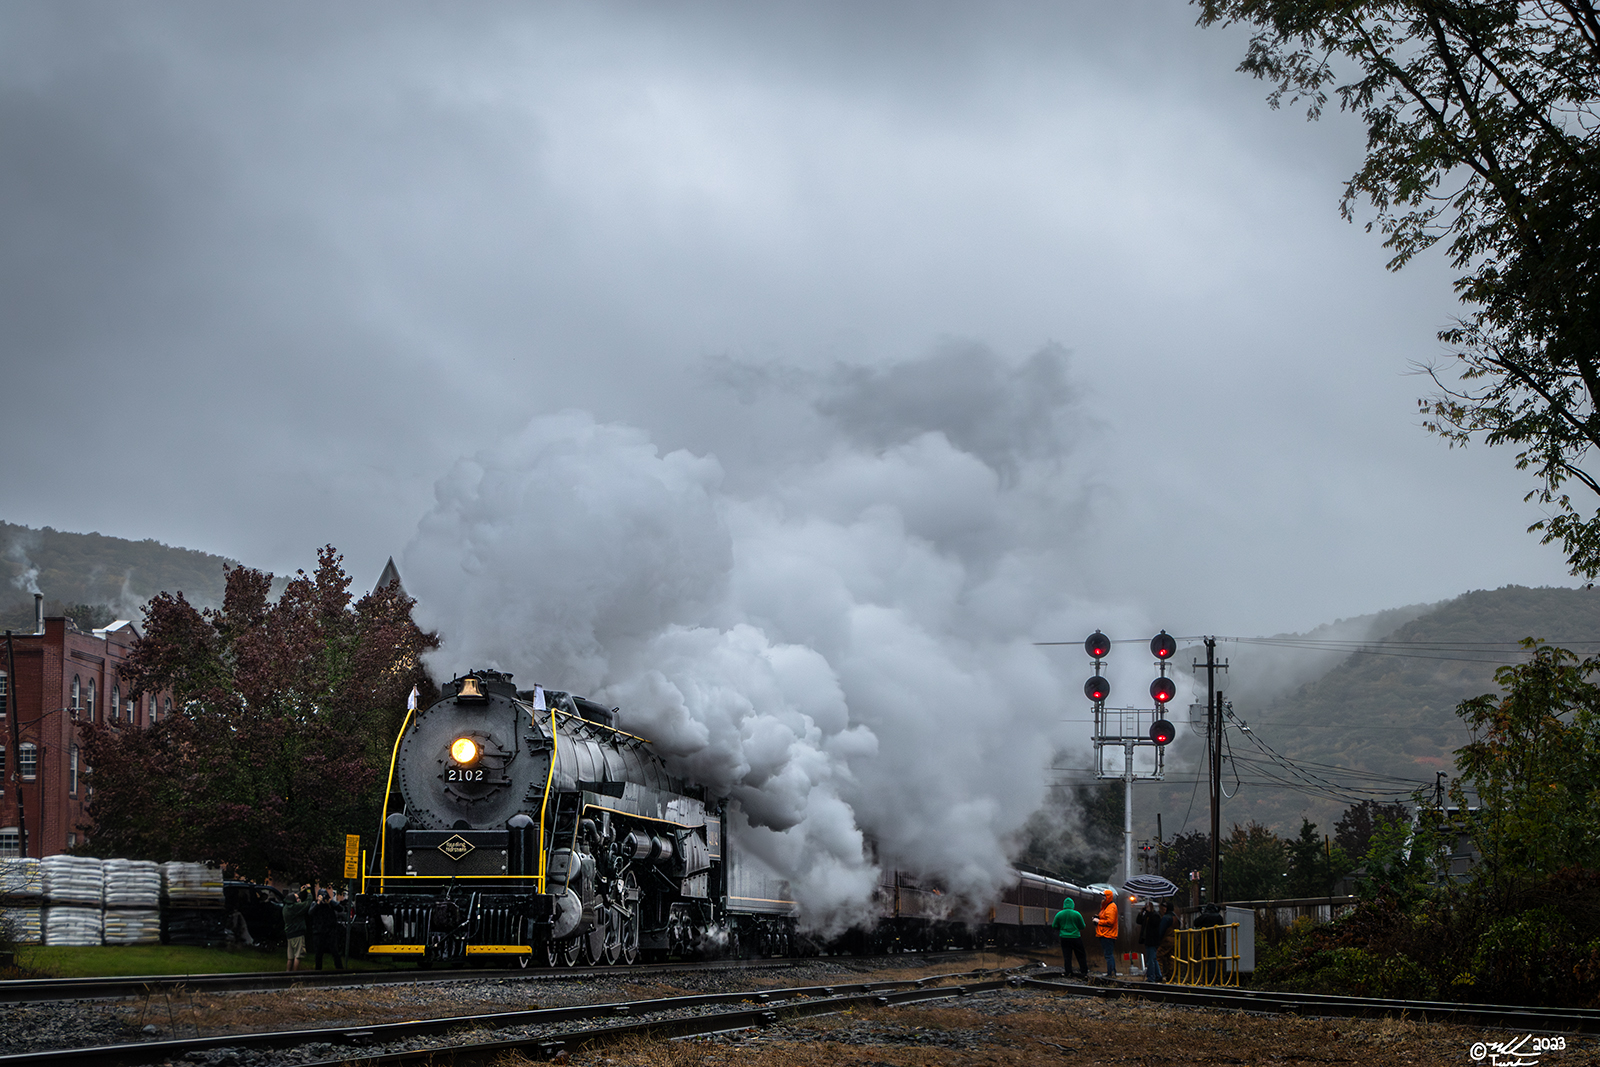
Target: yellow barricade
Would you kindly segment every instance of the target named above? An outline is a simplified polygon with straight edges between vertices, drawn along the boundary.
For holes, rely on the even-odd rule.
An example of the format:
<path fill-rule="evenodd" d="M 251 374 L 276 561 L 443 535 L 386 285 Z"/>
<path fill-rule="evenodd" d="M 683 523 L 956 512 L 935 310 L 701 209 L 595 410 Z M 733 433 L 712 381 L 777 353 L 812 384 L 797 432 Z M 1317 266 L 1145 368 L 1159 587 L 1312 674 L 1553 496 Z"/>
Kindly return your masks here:
<path fill-rule="evenodd" d="M 1177 930 L 1173 958 L 1175 974 L 1167 977 L 1169 981 L 1185 985 L 1235 986 L 1239 984 L 1240 962 L 1240 923 Z"/>

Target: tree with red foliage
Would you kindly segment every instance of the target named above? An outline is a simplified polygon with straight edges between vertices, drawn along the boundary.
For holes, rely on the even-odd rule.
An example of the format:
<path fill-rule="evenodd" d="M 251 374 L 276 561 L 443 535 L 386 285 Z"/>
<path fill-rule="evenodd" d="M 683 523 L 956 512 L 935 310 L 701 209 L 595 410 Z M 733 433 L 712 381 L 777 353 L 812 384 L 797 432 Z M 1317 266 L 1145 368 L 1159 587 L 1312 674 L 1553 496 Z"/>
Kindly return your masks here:
<path fill-rule="evenodd" d="M 297 573 L 274 604 L 270 598 L 273 575 L 244 567 L 229 570 L 223 607 L 199 611 L 180 594 L 160 594 L 147 608 L 143 638 L 121 670 L 122 681 L 136 693 L 171 690 L 173 713 L 144 731 L 91 723 L 83 732 L 92 796 L 88 807 L 96 853 L 148 859 L 214 860 L 245 877 L 327 878 L 338 870 L 345 833 L 376 825 L 381 813 L 383 774 L 413 684 L 432 694 L 420 657 L 439 640 L 418 630 L 411 618 L 412 600 L 393 582 L 353 603 L 341 558 L 330 545 L 321 550 L 315 574 Z"/>

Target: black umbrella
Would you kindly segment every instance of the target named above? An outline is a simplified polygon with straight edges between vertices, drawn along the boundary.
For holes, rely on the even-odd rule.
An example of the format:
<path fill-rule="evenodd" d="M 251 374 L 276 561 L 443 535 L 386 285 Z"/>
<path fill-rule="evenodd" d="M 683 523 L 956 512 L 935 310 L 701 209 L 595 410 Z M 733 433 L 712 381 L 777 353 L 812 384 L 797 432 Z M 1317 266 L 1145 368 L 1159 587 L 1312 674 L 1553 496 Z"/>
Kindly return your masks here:
<path fill-rule="evenodd" d="M 1174 896 L 1179 892 L 1179 887 L 1164 877 L 1146 874 L 1132 877 L 1123 883 L 1123 889 L 1136 896 L 1143 898 L 1162 898 Z"/>

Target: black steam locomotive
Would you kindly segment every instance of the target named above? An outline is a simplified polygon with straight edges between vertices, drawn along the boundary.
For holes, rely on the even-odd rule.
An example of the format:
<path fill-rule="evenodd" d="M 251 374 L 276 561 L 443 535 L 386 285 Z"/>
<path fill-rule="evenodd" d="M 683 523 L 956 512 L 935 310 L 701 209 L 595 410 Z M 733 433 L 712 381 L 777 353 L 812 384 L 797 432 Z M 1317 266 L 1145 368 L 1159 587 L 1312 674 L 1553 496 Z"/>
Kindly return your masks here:
<path fill-rule="evenodd" d="M 393 750 L 384 824 L 355 912 L 374 954 L 414 957 L 424 966 L 457 964 L 475 957 L 511 957 L 521 964 L 631 963 L 642 954 L 695 954 L 714 947 L 735 954 L 788 952 L 793 943 L 797 910 L 781 882 L 734 855 L 728 844 L 726 801 L 670 773 L 647 741 L 616 728 L 616 711 L 565 692 L 517 689 L 507 673 L 475 671 L 447 684 L 439 701 L 408 716 Z"/>
<path fill-rule="evenodd" d="M 788 955 L 796 951 L 798 909 L 785 883 L 741 854 L 728 834 L 728 801 L 672 774 L 648 741 L 616 728 L 616 710 L 562 691 L 517 689 L 508 674 L 482 669 L 449 682 L 439 702 L 409 715 L 393 748 L 383 827 L 356 900 L 355 920 L 372 954 L 415 959 L 422 967 L 499 959 L 524 966 L 631 963 L 642 955 Z M 1038 874 L 1025 875 L 988 911 L 987 920 L 964 921 L 947 913 L 942 894 L 889 870 L 876 896 L 877 923 L 836 946 L 860 951 L 1046 943 L 1054 938 L 1048 922 L 1062 895 L 1087 891 Z"/>

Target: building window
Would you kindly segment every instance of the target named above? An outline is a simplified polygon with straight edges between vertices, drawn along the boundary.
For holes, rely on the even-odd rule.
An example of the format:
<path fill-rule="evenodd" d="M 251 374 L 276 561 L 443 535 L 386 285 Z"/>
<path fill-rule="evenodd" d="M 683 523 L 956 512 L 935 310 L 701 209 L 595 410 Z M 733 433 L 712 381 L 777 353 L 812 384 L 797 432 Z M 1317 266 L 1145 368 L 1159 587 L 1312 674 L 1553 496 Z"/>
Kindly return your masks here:
<path fill-rule="evenodd" d="M 90 722 L 94 722 L 96 713 L 96 680 L 92 678 L 87 682 L 85 708 L 85 717 Z"/>
<path fill-rule="evenodd" d="M 162 711 L 164 717 L 170 717 L 172 710 L 172 702 L 170 696 L 165 698 Z"/>
<path fill-rule="evenodd" d="M 6 765 L 7 751 L 4 745 L 0 745 L 0 796 L 4 796 L 4 783 L 6 779 Z"/>
<path fill-rule="evenodd" d="M 34 780 L 37 775 L 37 748 L 33 742 L 24 742 L 19 747 L 19 768 L 21 776 L 24 780 Z"/>
<path fill-rule="evenodd" d="M 75 675 L 72 682 L 71 693 L 70 706 L 71 717 L 75 719 L 78 717 L 81 706 L 80 702 L 81 688 L 81 683 L 79 675 Z"/>
<path fill-rule="evenodd" d="M 17 828 L 16 827 L 0 828 L 0 858 L 17 858 L 20 854 L 20 834 Z"/>
<path fill-rule="evenodd" d="M 76 847 L 78 843 L 78 837 L 76 833 L 69 832 L 67 836 L 67 845 L 70 850 Z"/>
<path fill-rule="evenodd" d="M 160 717 L 159 713 L 158 702 L 156 695 L 152 694 L 147 697 L 147 714 L 149 723 L 153 725 L 157 723 Z"/>
<path fill-rule="evenodd" d="M 136 701 L 134 697 L 130 695 L 126 700 L 124 707 L 127 720 L 130 724 L 136 723 Z"/>
<path fill-rule="evenodd" d="M 80 754 L 78 745 L 74 744 L 70 746 L 69 759 L 70 770 L 69 775 L 69 795 L 74 797 L 78 795 Z"/>
<path fill-rule="evenodd" d="M 120 721 L 121 715 L 121 700 L 120 685 L 114 684 L 111 697 L 110 716 L 113 721 Z"/>

